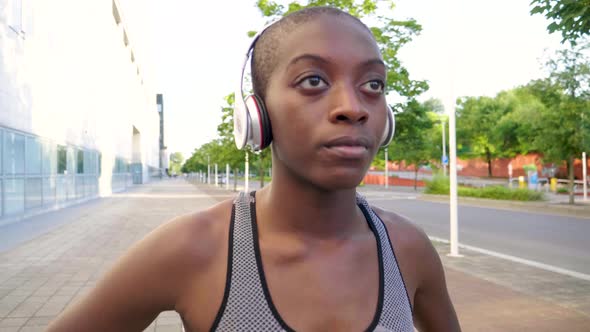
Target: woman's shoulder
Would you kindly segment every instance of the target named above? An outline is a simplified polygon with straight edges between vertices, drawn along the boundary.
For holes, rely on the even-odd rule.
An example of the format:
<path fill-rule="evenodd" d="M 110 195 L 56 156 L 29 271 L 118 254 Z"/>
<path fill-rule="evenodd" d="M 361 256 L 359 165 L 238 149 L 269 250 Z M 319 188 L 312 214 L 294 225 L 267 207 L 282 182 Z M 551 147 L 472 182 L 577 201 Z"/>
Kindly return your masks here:
<path fill-rule="evenodd" d="M 370 206 L 383 222 L 386 227 L 391 240 L 395 245 L 401 249 L 424 249 L 431 246 L 429 238 L 421 228 L 407 217 L 395 212 L 383 209 L 374 206 Z"/>
<path fill-rule="evenodd" d="M 383 222 L 388 232 L 389 238 L 405 282 L 408 289 L 409 296 L 413 299 L 416 291 L 432 281 L 428 280 L 434 275 L 438 275 L 442 273 L 440 259 L 438 254 L 427 234 L 415 223 L 408 218 L 400 214 L 375 207 L 371 207 Z"/>
<path fill-rule="evenodd" d="M 209 208 L 177 217 L 159 227 L 153 232 L 157 242 L 170 248 L 169 258 L 174 260 L 178 259 L 190 264 L 206 264 L 208 259 L 215 255 L 215 252 L 225 247 L 227 241 L 232 211 L 233 199 L 228 199 L 214 205 Z"/>

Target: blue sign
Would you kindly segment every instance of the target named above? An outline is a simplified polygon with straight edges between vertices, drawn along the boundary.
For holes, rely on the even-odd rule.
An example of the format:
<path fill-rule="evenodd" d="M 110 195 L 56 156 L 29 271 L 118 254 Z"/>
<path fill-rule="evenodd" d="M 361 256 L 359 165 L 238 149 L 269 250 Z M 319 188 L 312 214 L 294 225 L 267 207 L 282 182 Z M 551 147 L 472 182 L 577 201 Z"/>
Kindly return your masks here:
<path fill-rule="evenodd" d="M 447 156 L 443 156 L 442 158 L 442 162 L 444 165 L 448 165 L 448 158 Z"/>

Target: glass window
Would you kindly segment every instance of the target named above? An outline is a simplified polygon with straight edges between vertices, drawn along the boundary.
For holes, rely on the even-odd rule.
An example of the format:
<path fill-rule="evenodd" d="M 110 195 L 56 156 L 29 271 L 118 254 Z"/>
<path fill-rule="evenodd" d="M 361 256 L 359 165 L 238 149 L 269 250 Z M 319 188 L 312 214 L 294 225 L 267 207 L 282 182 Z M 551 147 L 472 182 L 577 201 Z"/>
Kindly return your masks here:
<path fill-rule="evenodd" d="M 56 146 L 50 142 L 44 141 L 42 144 L 42 168 L 43 174 L 50 175 L 56 174 L 57 170 L 57 153 Z"/>
<path fill-rule="evenodd" d="M 79 174 L 83 174 L 84 172 L 84 151 L 80 149 L 77 149 L 76 152 L 76 158 L 77 162 L 76 173 Z"/>
<path fill-rule="evenodd" d="M 84 174 L 96 174 L 97 170 L 96 163 L 96 154 L 98 154 L 94 151 L 85 151 L 84 154 Z"/>
<path fill-rule="evenodd" d="M 84 187 L 85 180 L 83 176 L 76 176 L 75 181 L 75 198 L 78 199 L 82 198 L 85 196 L 85 192 Z"/>
<path fill-rule="evenodd" d="M 67 174 L 68 174 L 72 175 L 76 173 L 76 159 L 75 149 L 72 147 L 67 147 Z"/>
<path fill-rule="evenodd" d="M 67 196 L 67 200 L 72 200 L 76 198 L 75 178 L 73 177 L 68 177 L 70 176 L 66 177 L 66 185 L 67 187 L 66 192 Z"/>
<path fill-rule="evenodd" d="M 4 174 L 23 174 L 25 170 L 24 167 L 25 141 L 25 137 L 22 135 L 10 132 L 6 132 L 4 135 L 4 145 L 3 150 L 4 154 L 3 158 L 4 168 Z"/>
<path fill-rule="evenodd" d="M 26 174 L 41 174 L 41 145 L 38 139 L 34 137 L 26 137 Z"/>
<path fill-rule="evenodd" d="M 2 175 L 3 167 L 3 146 L 2 141 L 3 143 L 3 136 L 4 132 L 1 127 L 0 130 L 0 176 Z M 0 186 L 0 194 L 2 190 L 2 189 Z M 0 206 L 2 201 L 3 200 L 0 200 Z M 1 216 L 1 212 L 0 210 L 0 214 Z M 1 205 L 0 208 L 1 210 Z"/>
<path fill-rule="evenodd" d="M 25 184 L 25 205 L 27 209 L 38 207 L 42 205 L 42 183 L 41 178 L 27 178 Z"/>
<path fill-rule="evenodd" d="M 43 204 L 48 205 L 52 205 L 55 203 L 56 195 L 56 181 L 55 177 L 52 177 L 48 178 L 44 178 L 43 181 Z"/>
<path fill-rule="evenodd" d="M 99 152 L 98 157 L 98 173 L 99 177 L 101 175 L 102 167 L 102 153 Z"/>
<path fill-rule="evenodd" d="M 67 200 L 67 184 L 66 177 L 61 176 L 56 178 L 56 196 L 57 200 L 59 203 L 63 202 Z"/>
<path fill-rule="evenodd" d="M 2 209 L 3 209 L 2 205 L 4 192 L 2 185 L 2 181 L 0 178 L 0 216 L 2 216 L 4 214 Z M 0 134 L 1 136 L 1 132 L 0 130 Z M 0 145 L 1 147 L 1 143 Z"/>
<path fill-rule="evenodd" d="M 11 214 L 24 213 L 24 179 L 6 179 L 4 182 L 5 214 L 7 215 Z"/>
<path fill-rule="evenodd" d="M 67 169 L 67 151 L 65 146 L 58 145 L 57 148 L 57 173 L 60 174 L 65 174 Z"/>

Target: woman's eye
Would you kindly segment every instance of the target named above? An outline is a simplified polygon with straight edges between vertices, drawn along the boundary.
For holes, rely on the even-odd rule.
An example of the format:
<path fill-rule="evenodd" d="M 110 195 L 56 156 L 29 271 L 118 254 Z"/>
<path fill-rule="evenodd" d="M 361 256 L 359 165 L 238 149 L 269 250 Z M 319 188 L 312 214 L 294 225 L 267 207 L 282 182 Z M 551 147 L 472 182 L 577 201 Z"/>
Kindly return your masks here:
<path fill-rule="evenodd" d="M 362 85 L 361 88 L 366 91 L 370 93 L 379 94 L 383 94 L 384 92 L 384 83 L 380 80 L 372 80 Z"/>
<path fill-rule="evenodd" d="M 326 82 L 319 76 L 308 76 L 299 82 L 298 86 L 304 89 L 322 89 L 328 86 Z"/>

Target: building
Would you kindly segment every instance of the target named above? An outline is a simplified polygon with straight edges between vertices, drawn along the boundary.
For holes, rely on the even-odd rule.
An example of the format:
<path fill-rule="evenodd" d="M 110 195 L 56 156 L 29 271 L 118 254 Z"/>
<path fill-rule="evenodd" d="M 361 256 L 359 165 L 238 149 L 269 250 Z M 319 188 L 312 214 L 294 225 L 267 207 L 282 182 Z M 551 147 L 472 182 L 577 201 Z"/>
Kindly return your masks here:
<path fill-rule="evenodd" d="M 0 0 L 0 225 L 18 221 L 27 216 L 73 204 L 95 197 L 107 195 L 160 176 L 160 120 L 155 95 L 144 72 L 144 67 L 118 0 L 107 1 L 35 0 Z"/>
<path fill-rule="evenodd" d="M 156 100 L 160 122 L 159 141 L 160 154 L 159 165 L 160 170 L 162 170 L 162 175 L 168 175 L 169 161 L 167 152 L 167 148 L 165 144 L 164 131 L 164 111 L 163 94 L 157 94 L 157 100 Z"/>

